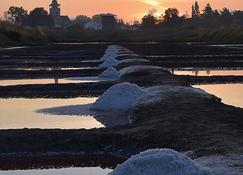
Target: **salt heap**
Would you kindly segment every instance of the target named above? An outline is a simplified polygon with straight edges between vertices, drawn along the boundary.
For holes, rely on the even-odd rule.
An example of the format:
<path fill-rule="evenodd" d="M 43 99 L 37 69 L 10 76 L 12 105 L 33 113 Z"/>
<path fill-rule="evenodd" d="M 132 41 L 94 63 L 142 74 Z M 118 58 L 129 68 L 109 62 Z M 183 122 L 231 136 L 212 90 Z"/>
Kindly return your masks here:
<path fill-rule="evenodd" d="M 114 59 L 118 56 L 114 53 L 112 52 L 108 52 L 104 54 L 104 55 L 100 60 L 100 61 L 104 61 L 108 59 Z"/>
<path fill-rule="evenodd" d="M 120 62 L 116 59 L 111 57 L 110 58 L 105 60 L 102 64 L 99 65 L 99 68 L 107 68 L 112 66 L 113 67 L 118 65 L 119 63 Z"/>
<path fill-rule="evenodd" d="M 120 76 L 122 77 L 133 73 L 140 72 L 149 72 L 154 73 L 152 72 L 162 71 L 163 69 L 161 67 L 148 65 L 132 65 L 134 66 L 129 66 L 124 68 L 119 71 L 120 72 Z"/>
<path fill-rule="evenodd" d="M 108 46 L 108 47 L 105 52 L 105 53 L 110 52 L 112 52 L 116 54 L 120 51 L 118 50 L 122 48 L 123 47 L 116 45 L 110 45 L 112 46 Z"/>
<path fill-rule="evenodd" d="M 135 84 L 133 84 L 125 82 L 126 83 L 117 84 L 108 89 L 90 108 L 91 110 L 98 111 L 117 111 L 124 112 L 128 111 L 134 106 L 141 100 L 147 96 L 147 92 Z"/>
<path fill-rule="evenodd" d="M 110 47 L 109 45 L 105 52 L 105 53 L 109 53 L 120 54 L 118 53 L 123 54 L 132 54 L 133 52 L 128 49 L 118 45 L 111 45 Z"/>
<path fill-rule="evenodd" d="M 149 150 L 134 156 L 129 159 L 124 163 L 122 165 L 118 165 L 118 167 L 112 172 L 108 174 L 110 175 L 213 175 L 208 171 L 202 169 L 202 168 L 195 164 L 193 160 L 192 160 L 188 157 L 173 150 L 169 149 L 155 149 L 153 150 Z"/>
<path fill-rule="evenodd" d="M 118 80 L 120 77 L 120 75 L 118 71 L 113 67 L 108 67 L 104 72 L 99 75 L 99 78 L 103 78 L 107 79 Z"/>

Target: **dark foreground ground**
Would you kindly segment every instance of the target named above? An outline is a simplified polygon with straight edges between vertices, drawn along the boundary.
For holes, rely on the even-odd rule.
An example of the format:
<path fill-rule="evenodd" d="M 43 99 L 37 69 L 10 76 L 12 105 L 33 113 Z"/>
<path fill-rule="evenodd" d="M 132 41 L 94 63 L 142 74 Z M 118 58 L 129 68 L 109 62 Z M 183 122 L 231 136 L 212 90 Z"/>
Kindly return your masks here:
<path fill-rule="evenodd" d="M 28 161 L 34 158 L 42 159 L 46 160 L 51 159 L 57 160 L 62 156 L 67 156 L 67 160 L 79 155 L 87 156 L 108 155 L 116 156 L 118 160 L 122 162 L 131 155 L 150 148 L 172 148 L 181 151 L 193 151 L 192 157 L 198 157 L 210 154 L 214 154 L 239 153 L 243 151 L 243 109 L 238 108 L 226 105 L 217 100 L 205 100 L 207 99 L 191 96 L 179 96 L 171 94 L 166 100 L 156 104 L 151 105 L 141 106 L 132 112 L 134 121 L 131 125 L 99 129 L 95 129 L 87 130 L 83 129 L 77 130 L 49 130 L 33 129 L 11 130 L 0 130 L 0 169 L 6 168 L 12 163 Z M 161 46 L 153 47 L 149 45 L 149 47 L 127 44 L 127 47 L 142 55 L 147 55 L 157 48 L 160 53 L 177 55 L 187 55 L 191 51 L 201 55 L 207 52 L 218 54 L 224 52 L 223 54 L 241 54 L 242 50 L 234 49 L 225 50 L 221 48 L 209 50 L 205 49 L 200 51 L 184 44 L 176 49 L 168 45 L 167 50 Z M 120 81 L 127 81 L 134 82 L 142 86 L 167 84 L 189 86 L 188 77 L 173 76 L 167 72 L 159 72 L 155 74 L 137 74 L 125 77 Z M 20 93 L 25 86 L 13 86 L 11 87 L 0 87 L 7 90 L 0 93 L 9 91 L 14 92 L 14 88 L 19 88 L 15 93 Z M 237 58 L 239 64 L 243 60 L 241 56 Z M 61 90 L 64 86 L 55 85 Z M 72 85 L 64 85 L 69 87 L 73 89 Z M 62 91 L 63 95 L 69 90 Z M 202 49 L 206 46 L 197 46 Z M 102 53 L 105 47 L 98 52 Z M 52 92 L 47 90 L 46 94 Z M 179 57 L 178 60 L 184 59 Z"/>

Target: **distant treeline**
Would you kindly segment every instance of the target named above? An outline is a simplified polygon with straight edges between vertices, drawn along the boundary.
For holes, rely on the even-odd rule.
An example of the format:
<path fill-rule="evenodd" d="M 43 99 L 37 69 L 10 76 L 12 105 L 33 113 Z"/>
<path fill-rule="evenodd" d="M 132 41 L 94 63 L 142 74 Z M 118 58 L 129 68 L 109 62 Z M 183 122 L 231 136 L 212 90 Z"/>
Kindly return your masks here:
<path fill-rule="evenodd" d="M 52 42 L 77 42 L 100 41 L 129 42 L 158 41 L 165 42 L 169 41 L 173 42 L 177 41 L 190 42 L 211 42 L 238 43 L 243 41 L 243 11 L 232 11 L 226 8 L 219 10 L 214 10 L 209 3 L 201 11 L 198 3 L 196 2 L 192 6 L 192 15 L 187 14 L 180 16 L 179 11 L 175 8 L 169 8 L 159 17 L 155 16 L 155 10 L 150 10 L 142 19 L 131 24 L 126 24 L 121 19 L 117 22 L 122 26 L 119 30 L 115 30 L 111 32 L 106 32 L 97 30 L 85 30 L 83 27 L 84 23 L 93 19 L 97 20 L 98 16 L 97 15 L 91 18 L 79 14 L 72 25 L 66 28 L 36 27 L 22 26 L 21 22 L 23 18 L 28 12 L 22 8 L 10 8 L 6 15 L 6 18 L 0 21 L 0 45 L 27 44 L 36 44 Z"/>
<path fill-rule="evenodd" d="M 155 11 L 151 10 L 142 18 L 142 26 L 143 28 L 164 27 L 169 27 L 177 25 L 183 26 L 200 27 L 212 28 L 219 27 L 239 26 L 243 26 L 243 11 L 238 10 L 234 11 L 231 11 L 231 10 L 227 8 L 223 8 L 222 10 L 217 10 L 213 9 L 209 3 L 204 8 L 201 12 L 198 2 L 196 1 L 192 6 L 192 13 L 190 17 L 189 14 L 185 14 L 181 16 L 179 16 L 179 11 L 175 8 L 169 8 L 159 17 L 155 17 L 155 14 L 154 16 Z"/>

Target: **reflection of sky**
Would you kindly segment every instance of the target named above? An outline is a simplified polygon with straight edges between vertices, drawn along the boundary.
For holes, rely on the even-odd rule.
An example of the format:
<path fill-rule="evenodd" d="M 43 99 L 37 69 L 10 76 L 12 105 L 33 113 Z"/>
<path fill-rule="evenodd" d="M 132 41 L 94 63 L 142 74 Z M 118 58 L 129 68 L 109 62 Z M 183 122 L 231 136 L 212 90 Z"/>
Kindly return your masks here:
<path fill-rule="evenodd" d="M 157 9 L 160 14 L 163 13 L 165 8 L 172 7 L 177 7 L 180 11 L 182 15 L 186 10 L 189 14 L 191 11 L 191 4 L 196 0 L 90 0 L 86 1 L 82 0 L 59 0 L 59 2 L 62 6 L 62 13 L 71 17 L 81 14 L 85 14 L 91 16 L 95 14 L 104 13 L 110 12 L 111 13 L 117 14 L 119 18 L 122 18 L 128 21 L 136 19 L 140 19 L 142 15 L 150 9 Z M 1 15 L 10 5 L 22 6 L 30 11 L 35 7 L 39 7 L 43 6 L 47 10 L 51 0 L 9 0 L 0 0 L 0 11 Z M 243 0 L 199 0 L 199 3 L 203 8 L 207 2 L 210 2 L 214 8 L 220 9 L 224 7 L 228 7 L 232 9 L 239 9 L 239 8 L 243 9 Z"/>
<path fill-rule="evenodd" d="M 18 85 L 33 84 L 52 84 L 56 83 L 57 85 L 57 83 L 61 84 L 70 83 L 80 83 L 93 82 L 97 82 L 98 80 L 99 79 L 94 80 L 96 79 L 91 80 L 93 79 L 87 79 L 89 78 L 83 80 L 79 80 L 78 82 L 78 80 L 74 81 L 75 80 L 61 79 L 56 79 L 52 78 L 54 79 L 28 79 L 12 80 L 0 80 L 0 86 Z"/>
<path fill-rule="evenodd" d="M 228 75 L 243 76 L 243 70 L 185 70 L 181 71 L 181 70 L 176 71 L 178 70 L 174 71 L 174 74 L 180 75 L 184 75 L 201 76 L 224 76 Z"/>
<path fill-rule="evenodd" d="M 223 103 L 224 103 L 235 106 L 243 108 L 243 84 L 217 84 L 215 85 L 195 85 L 194 87 L 200 88 L 208 92 L 209 93 L 213 94 L 222 99 Z"/>
<path fill-rule="evenodd" d="M 43 175 L 107 175 L 107 174 L 112 171 L 108 169 L 97 168 L 99 167 L 95 167 L 91 168 L 68 168 L 58 169 L 40 170 L 27 170 L 19 171 L 21 170 L 9 171 L 0 171 L 0 175 L 30 175 L 34 174 Z"/>
<path fill-rule="evenodd" d="M 57 107 L 58 106 L 72 105 L 93 103 L 97 98 L 75 98 L 73 99 L 0 99 L 0 129 L 6 129 L 13 128 L 11 129 L 22 128 L 54 128 L 71 129 L 86 128 L 86 129 L 103 127 L 103 125 L 91 116 L 75 116 L 53 115 L 49 115 L 38 113 L 35 111 L 45 108 Z"/>

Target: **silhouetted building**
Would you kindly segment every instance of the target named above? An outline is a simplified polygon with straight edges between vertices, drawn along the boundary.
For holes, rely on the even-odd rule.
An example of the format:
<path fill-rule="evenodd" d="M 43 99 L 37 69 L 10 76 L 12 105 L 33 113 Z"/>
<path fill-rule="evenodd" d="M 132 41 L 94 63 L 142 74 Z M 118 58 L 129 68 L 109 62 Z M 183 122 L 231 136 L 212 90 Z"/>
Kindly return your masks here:
<path fill-rule="evenodd" d="M 56 1 L 58 0 L 52 0 L 52 3 L 49 5 L 50 9 L 50 14 L 53 18 L 54 19 L 55 27 L 62 28 L 69 26 L 71 23 L 71 22 L 68 16 L 61 16 L 61 5 Z"/>
<path fill-rule="evenodd" d="M 57 0 L 52 0 L 52 2 L 50 5 L 50 14 L 48 14 L 48 12 L 41 7 L 42 8 L 36 8 L 32 11 L 30 13 L 27 17 L 24 18 L 23 23 L 25 25 L 36 27 L 36 26 L 51 27 L 64 28 L 70 25 L 71 23 L 71 22 L 68 16 L 61 16 L 61 6 L 62 5 L 58 4 Z"/>
<path fill-rule="evenodd" d="M 115 15 L 111 14 L 107 13 L 109 14 L 102 14 L 101 17 L 102 30 L 107 31 L 111 31 L 115 29 L 116 27 L 117 21 Z"/>

